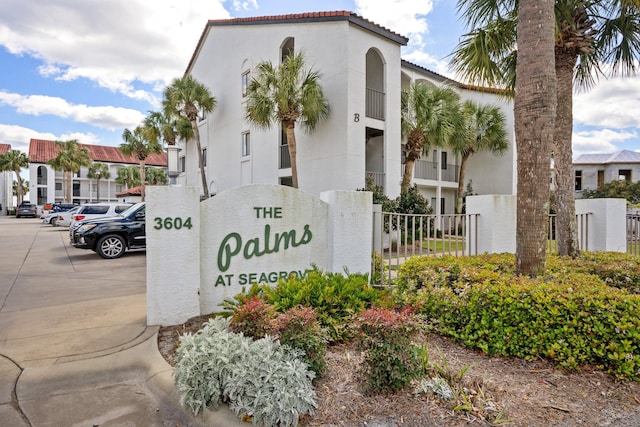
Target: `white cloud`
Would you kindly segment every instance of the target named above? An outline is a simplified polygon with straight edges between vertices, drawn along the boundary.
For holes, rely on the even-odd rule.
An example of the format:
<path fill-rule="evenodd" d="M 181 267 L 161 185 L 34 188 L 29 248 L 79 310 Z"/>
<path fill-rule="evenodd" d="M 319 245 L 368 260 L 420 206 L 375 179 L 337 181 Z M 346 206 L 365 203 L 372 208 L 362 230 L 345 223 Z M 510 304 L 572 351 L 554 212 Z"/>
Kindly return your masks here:
<path fill-rule="evenodd" d="M 424 46 L 423 36 L 428 33 L 428 27 L 426 17 L 433 9 L 433 0 L 355 0 L 357 13 L 369 20 L 388 28 L 393 31 L 410 38 L 410 47 L 419 48 Z"/>
<path fill-rule="evenodd" d="M 620 149 L 617 145 L 639 137 L 635 132 L 607 129 L 598 129 L 592 130 L 573 132 L 572 141 L 574 156 L 587 153 L 611 153 Z"/>
<path fill-rule="evenodd" d="M 48 132 L 40 132 L 27 128 L 21 126 L 13 125 L 0 124 L 0 143 L 10 144 L 12 148 L 28 154 L 30 139 L 59 140 L 63 141 L 75 139 L 84 144 L 96 144 L 101 141 L 97 136 L 91 133 L 81 133 L 77 132 L 71 133 L 65 133 L 58 135 Z"/>
<path fill-rule="evenodd" d="M 0 104 L 14 107 L 18 113 L 36 116 L 45 115 L 51 115 L 72 120 L 76 122 L 83 123 L 111 131 L 136 126 L 145 118 L 144 114 L 137 110 L 108 106 L 89 106 L 81 104 L 72 104 L 61 98 L 48 96 L 36 95 L 27 96 L 0 91 Z"/>
<path fill-rule="evenodd" d="M 229 14 L 223 7 L 224 0 L 192 0 L 185 2 L 181 0 L 114 0 L 99 2 L 88 2 L 84 0 L 55 0 L 43 2 L 37 0 L 1 1 L 3 11 L 0 15 L 0 44 L 13 54 L 27 54 L 42 60 L 44 64 L 40 69 L 41 74 L 61 80 L 88 79 L 107 89 L 133 98 L 155 102 L 154 96 L 134 88 L 135 81 L 162 86 L 173 78 L 182 74 L 208 19 L 228 18 Z M 255 4 L 255 0 L 249 0 L 248 6 Z"/>
<path fill-rule="evenodd" d="M 574 96 L 574 121 L 585 125 L 615 128 L 640 128 L 640 116 L 637 111 L 640 104 L 640 79 L 636 78 L 623 78 L 601 79 L 596 87 L 587 92 L 579 93 Z"/>
<path fill-rule="evenodd" d="M 249 0 L 245 1 L 235 0 L 233 2 L 233 6 L 234 10 L 239 11 L 246 11 L 257 10 L 259 7 L 258 3 L 257 5 L 257 0 Z"/>

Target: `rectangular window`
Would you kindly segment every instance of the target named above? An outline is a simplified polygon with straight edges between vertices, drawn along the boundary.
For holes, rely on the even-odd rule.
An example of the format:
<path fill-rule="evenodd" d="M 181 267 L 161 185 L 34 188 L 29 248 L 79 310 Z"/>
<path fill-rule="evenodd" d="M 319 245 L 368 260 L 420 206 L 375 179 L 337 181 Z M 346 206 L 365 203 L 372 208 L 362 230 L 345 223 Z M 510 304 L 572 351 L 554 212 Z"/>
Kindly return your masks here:
<path fill-rule="evenodd" d="M 433 168 L 436 169 L 437 169 L 437 159 L 438 161 L 437 154 L 437 150 L 433 150 Z"/>
<path fill-rule="evenodd" d="M 73 182 L 73 197 L 80 197 L 80 183 L 78 182 Z"/>
<path fill-rule="evenodd" d="M 207 165 L 207 148 L 204 148 L 203 150 L 202 148 L 203 165 L 205 168 Z"/>
<path fill-rule="evenodd" d="M 181 156 L 179 159 L 179 171 L 180 173 L 184 173 L 186 169 L 186 160 L 185 156 Z"/>
<path fill-rule="evenodd" d="M 242 134 L 242 156 L 245 157 L 249 156 L 251 154 L 250 143 L 250 134 L 249 132 L 245 132 L 243 133 Z"/>
<path fill-rule="evenodd" d="M 62 191 L 62 183 L 60 182 L 56 182 L 55 185 L 55 190 L 58 191 Z"/>
<path fill-rule="evenodd" d="M 246 97 L 248 92 L 248 88 L 250 81 L 250 72 L 248 71 L 242 74 L 242 97 Z"/>
<path fill-rule="evenodd" d="M 447 153 L 448 152 L 444 151 L 442 152 L 441 153 L 441 169 L 446 170 L 447 168 Z"/>
<path fill-rule="evenodd" d="M 621 180 L 625 180 L 630 183 L 631 181 L 632 183 L 632 177 L 631 170 L 629 169 L 620 169 L 618 175 L 619 173 L 619 179 Z"/>
<path fill-rule="evenodd" d="M 575 191 L 582 191 L 582 171 L 580 170 L 576 170 L 575 173 Z"/>
<path fill-rule="evenodd" d="M 440 214 L 444 214 L 445 212 L 445 198 L 441 198 L 440 209 Z"/>

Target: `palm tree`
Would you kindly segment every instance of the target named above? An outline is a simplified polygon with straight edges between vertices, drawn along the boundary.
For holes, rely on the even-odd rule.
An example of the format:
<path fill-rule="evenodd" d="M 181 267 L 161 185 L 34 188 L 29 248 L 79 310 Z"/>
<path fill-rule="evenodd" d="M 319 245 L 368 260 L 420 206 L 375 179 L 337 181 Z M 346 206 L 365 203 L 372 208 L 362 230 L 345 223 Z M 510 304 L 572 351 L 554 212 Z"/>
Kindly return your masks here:
<path fill-rule="evenodd" d="M 121 185 L 123 185 L 128 189 L 140 185 L 140 174 L 139 167 L 133 166 L 128 166 L 117 169 L 117 173 L 116 182 Z"/>
<path fill-rule="evenodd" d="M 210 113 L 216 108 L 216 100 L 206 86 L 198 81 L 189 74 L 181 78 L 175 78 L 170 85 L 165 88 L 164 93 L 163 105 L 165 116 L 175 118 L 179 125 L 181 118 L 186 119 L 190 122 L 194 139 L 196 140 L 201 178 L 204 196 L 205 199 L 210 197 L 206 176 L 200 136 L 197 120 L 201 113 Z"/>
<path fill-rule="evenodd" d="M 20 184 L 19 182 L 14 180 L 12 183 L 12 194 L 18 198 L 19 194 L 20 191 L 22 195 L 26 194 L 29 190 L 30 186 L 30 184 L 28 180 L 22 180 Z M 19 206 L 22 202 L 22 199 L 18 204 Z"/>
<path fill-rule="evenodd" d="M 87 167 L 91 165 L 92 161 L 89 155 L 89 150 L 85 147 L 80 147 L 79 143 L 75 140 L 67 141 L 54 141 L 58 151 L 57 155 L 48 162 L 54 169 L 63 171 L 63 179 L 65 183 L 65 194 L 64 201 L 71 204 L 73 200 L 72 187 L 72 174 L 79 172 L 81 167 Z"/>
<path fill-rule="evenodd" d="M 246 117 L 249 122 L 261 128 L 266 129 L 270 128 L 273 123 L 277 124 L 285 130 L 291 163 L 292 181 L 294 188 L 298 188 L 297 157 L 297 143 L 295 133 L 296 123 L 300 123 L 305 130 L 312 132 L 318 124 L 330 115 L 330 106 L 323 93 L 320 83 L 320 75 L 317 71 L 305 69 L 305 59 L 302 53 L 288 55 L 278 67 L 274 67 L 270 61 L 261 62 L 257 67 L 257 75 L 253 78 L 248 86 L 246 107 Z"/>
<path fill-rule="evenodd" d="M 406 91 L 401 92 L 401 125 L 402 135 L 408 139 L 403 147 L 405 159 L 405 168 L 401 185 L 401 191 L 405 192 L 409 187 L 412 179 L 414 165 L 417 160 L 433 146 L 444 146 L 462 137 L 463 124 L 459 106 L 459 96 L 452 88 L 445 86 L 439 87 L 423 82 L 415 82 Z"/>
<path fill-rule="evenodd" d="M 146 177 L 146 182 L 150 185 L 163 185 L 167 183 L 167 177 L 164 169 L 152 167 L 147 168 L 145 175 Z"/>
<path fill-rule="evenodd" d="M 146 159 L 149 155 L 162 152 L 162 147 L 150 128 L 141 125 L 136 127 L 133 131 L 126 129 L 123 132 L 122 137 L 125 143 L 121 144 L 119 148 L 122 153 L 126 155 L 133 155 L 139 162 L 140 181 L 142 185 L 141 192 L 141 200 L 145 201 L 145 163 Z"/>
<path fill-rule="evenodd" d="M 514 115 L 517 146 L 517 203 L 516 248 L 516 273 L 531 276 L 541 275 L 545 269 L 547 243 L 546 238 L 547 208 L 550 190 L 548 184 L 550 157 L 550 146 L 553 140 L 556 103 L 556 84 L 554 64 L 554 2 L 550 0 L 520 0 L 518 11 L 518 28 L 517 32 L 518 56 L 516 71 L 517 78 L 515 88 Z"/>
<path fill-rule="evenodd" d="M 481 151 L 489 151 L 493 153 L 504 153 L 508 147 L 506 127 L 506 118 L 502 112 L 498 107 L 487 105 L 480 105 L 472 101 L 465 101 L 462 108 L 466 131 L 463 138 L 459 138 L 455 139 L 449 144 L 455 153 L 461 156 L 461 162 L 459 168 L 458 188 L 456 206 L 456 213 L 461 215 L 463 200 L 465 171 L 468 159 L 474 154 Z"/>
<path fill-rule="evenodd" d="M 145 119 L 144 124 L 157 139 L 162 141 L 171 146 L 176 144 L 177 139 L 180 138 L 187 140 L 193 138 L 193 130 L 190 122 L 187 118 L 182 116 L 175 118 L 169 116 L 163 112 L 150 111 L 148 116 Z"/>
<path fill-rule="evenodd" d="M 106 179 L 110 178 L 109 166 L 103 163 L 95 162 L 89 167 L 87 177 L 91 179 L 96 179 L 96 200 L 100 202 L 100 179 Z"/>
<path fill-rule="evenodd" d="M 0 171 L 12 171 L 15 173 L 17 182 L 17 194 L 16 192 L 18 206 L 23 200 L 24 196 L 23 187 L 24 187 L 23 180 L 20 174 L 21 169 L 28 167 L 30 160 L 25 153 L 18 150 L 9 150 L 0 156 Z"/>
<path fill-rule="evenodd" d="M 577 255 L 577 242 L 571 143 L 573 124 L 572 108 L 574 84 L 582 88 L 588 88 L 595 83 L 594 75 L 605 73 L 610 76 L 633 74 L 640 55 L 640 4 L 637 0 L 562 0 L 555 3 L 555 65 L 557 84 L 557 105 L 554 136 L 553 151 L 556 173 L 556 194 L 557 212 L 556 237 L 559 255 Z M 459 10 L 465 9 L 464 13 L 468 25 L 474 29 L 464 37 L 452 56 L 452 68 L 472 81 L 485 84 L 499 84 L 513 90 L 515 79 L 517 0 L 494 1 L 488 0 L 474 0 L 470 2 L 461 0 L 457 3 Z"/>

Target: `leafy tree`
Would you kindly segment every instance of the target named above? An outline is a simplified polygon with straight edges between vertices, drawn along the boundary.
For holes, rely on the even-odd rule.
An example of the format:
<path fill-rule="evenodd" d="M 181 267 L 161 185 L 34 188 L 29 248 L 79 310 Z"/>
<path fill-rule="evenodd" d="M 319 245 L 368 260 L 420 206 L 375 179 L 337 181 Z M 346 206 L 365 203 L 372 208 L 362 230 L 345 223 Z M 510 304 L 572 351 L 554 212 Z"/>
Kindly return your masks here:
<path fill-rule="evenodd" d="M 275 67 L 268 60 L 257 65 L 257 76 L 252 79 L 248 87 L 246 107 L 246 117 L 249 122 L 259 127 L 267 129 L 275 123 L 281 126 L 285 131 L 290 155 L 293 187 L 298 189 L 297 159 L 297 145 L 295 133 L 296 123 L 300 123 L 308 132 L 312 132 L 322 120 L 326 119 L 330 113 L 330 106 L 323 93 L 320 83 L 320 74 L 316 71 L 305 69 L 305 60 L 302 53 L 288 55 L 279 66 Z"/>
<path fill-rule="evenodd" d="M 70 140 L 66 141 L 54 141 L 58 150 L 57 155 L 48 162 L 54 169 L 63 171 L 63 179 L 65 183 L 65 202 L 69 203 L 73 203 L 72 184 L 72 174 L 79 172 L 81 167 L 87 167 L 92 164 L 92 160 L 89 156 L 89 150 L 85 147 L 80 147 L 79 143 L 75 140 Z"/>
<path fill-rule="evenodd" d="M 556 173 L 556 196 L 558 208 L 558 250 L 561 255 L 577 255 L 577 247 L 571 142 L 573 125 L 572 108 L 574 83 L 581 88 L 587 88 L 593 85 L 598 74 L 615 75 L 629 75 L 635 73 L 640 52 L 640 2 L 633 0 L 559 0 L 555 2 L 555 67 L 557 82 L 557 104 L 553 148 Z M 462 40 L 452 56 L 452 67 L 462 75 L 477 83 L 503 85 L 511 91 L 515 84 L 517 0 L 459 0 L 458 9 L 463 10 L 468 26 L 473 28 Z"/>
<path fill-rule="evenodd" d="M 633 183 L 623 180 L 615 180 L 603 185 L 600 189 L 587 189 L 583 190 L 582 195 L 583 198 L 625 198 L 629 204 L 636 204 L 640 203 L 640 181 Z"/>
<path fill-rule="evenodd" d="M 87 177 L 91 179 L 96 179 L 96 197 L 97 201 L 100 201 L 100 179 L 109 179 L 110 177 L 109 166 L 103 163 L 95 162 L 89 167 Z"/>
<path fill-rule="evenodd" d="M 199 160 L 199 165 L 203 190 L 204 198 L 210 197 L 206 176 L 200 135 L 197 121 L 200 113 L 210 113 L 216 108 L 216 100 L 206 86 L 198 81 L 189 74 L 181 78 L 175 78 L 170 85 L 165 88 L 163 103 L 164 115 L 168 118 L 172 118 L 176 120 L 176 124 L 175 129 L 180 136 L 184 136 L 182 125 L 184 119 L 190 121 L 193 137 L 196 141 Z"/>
<path fill-rule="evenodd" d="M 128 166 L 117 169 L 117 173 L 116 182 L 121 185 L 124 185 L 128 189 L 140 185 L 140 174 L 139 167 L 133 166 Z"/>
<path fill-rule="evenodd" d="M 452 88 L 445 86 L 439 87 L 423 82 L 415 82 L 406 90 L 401 93 L 401 125 L 402 135 L 408 139 L 403 147 L 405 158 L 405 168 L 401 185 L 401 191 L 408 191 L 412 179 L 414 164 L 426 152 L 433 146 L 443 146 L 450 143 L 457 144 L 456 140 L 462 137 L 463 122 L 459 106 L 459 97 Z"/>
<path fill-rule="evenodd" d="M 162 152 L 162 147 L 150 127 L 138 126 L 132 131 L 126 128 L 121 136 L 126 143 L 121 144 L 119 148 L 122 153 L 126 155 L 132 155 L 139 161 L 141 189 L 141 201 L 145 200 L 145 162 L 147 157 L 152 154 Z"/>
<path fill-rule="evenodd" d="M 159 112 L 151 111 L 145 119 L 144 126 L 150 130 L 152 136 L 159 140 L 164 142 L 168 145 L 174 146 L 178 138 L 186 140 L 193 138 L 193 129 L 190 122 L 186 117 L 180 116 L 175 118 L 166 114 L 166 112 Z"/>
<path fill-rule="evenodd" d="M 453 138 L 449 144 L 455 153 L 461 155 L 461 162 L 459 168 L 459 172 L 458 187 L 456 205 L 456 213 L 461 215 L 463 204 L 463 193 L 465 172 L 468 159 L 474 154 L 481 151 L 489 151 L 493 153 L 504 153 L 508 147 L 508 142 L 506 136 L 506 120 L 504 115 L 498 107 L 487 105 L 481 105 L 471 101 L 465 101 L 462 108 L 465 131 L 463 138 Z"/>
<path fill-rule="evenodd" d="M 23 191 L 24 185 L 23 180 L 20 174 L 21 169 L 28 167 L 30 160 L 25 153 L 18 150 L 8 150 L 8 151 L 0 155 L 0 171 L 12 171 L 16 174 L 17 190 L 14 194 L 16 195 L 18 204 L 22 203 L 25 192 Z"/>
<path fill-rule="evenodd" d="M 146 178 L 147 185 L 165 185 L 167 182 L 167 177 L 164 169 L 151 167 L 147 169 L 145 174 Z"/>

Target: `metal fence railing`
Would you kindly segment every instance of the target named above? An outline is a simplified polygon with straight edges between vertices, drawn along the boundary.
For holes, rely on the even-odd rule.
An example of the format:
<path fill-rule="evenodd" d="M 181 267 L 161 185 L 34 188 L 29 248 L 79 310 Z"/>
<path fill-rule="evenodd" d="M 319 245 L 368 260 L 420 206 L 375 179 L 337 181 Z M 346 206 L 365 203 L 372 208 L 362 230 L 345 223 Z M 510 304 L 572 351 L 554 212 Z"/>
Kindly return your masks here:
<path fill-rule="evenodd" d="M 627 253 L 635 255 L 640 255 L 640 214 L 627 214 L 626 219 L 627 241 Z"/>
<path fill-rule="evenodd" d="M 425 215 L 394 213 L 374 211 L 373 252 L 379 256 L 381 262 L 374 263 L 372 277 L 378 279 L 379 284 L 387 282 L 393 277 L 400 266 L 407 258 L 424 255 L 437 256 L 447 254 L 456 256 L 469 255 L 476 255 L 478 251 L 478 220 L 479 214 L 461 214 Z"/>
<path fill-rule="evenodd" d="M 582 213 L 580 214 L 576 214 L 576 226 L 578 242 L 578 250 L 583 251 L 589 251 L 589 218 L 593 213 Z M 548 253 L 557 253 L 556 236 L 556 214 L 549 214 L 548 225 L 548 248 L 547 246 Z"/>

